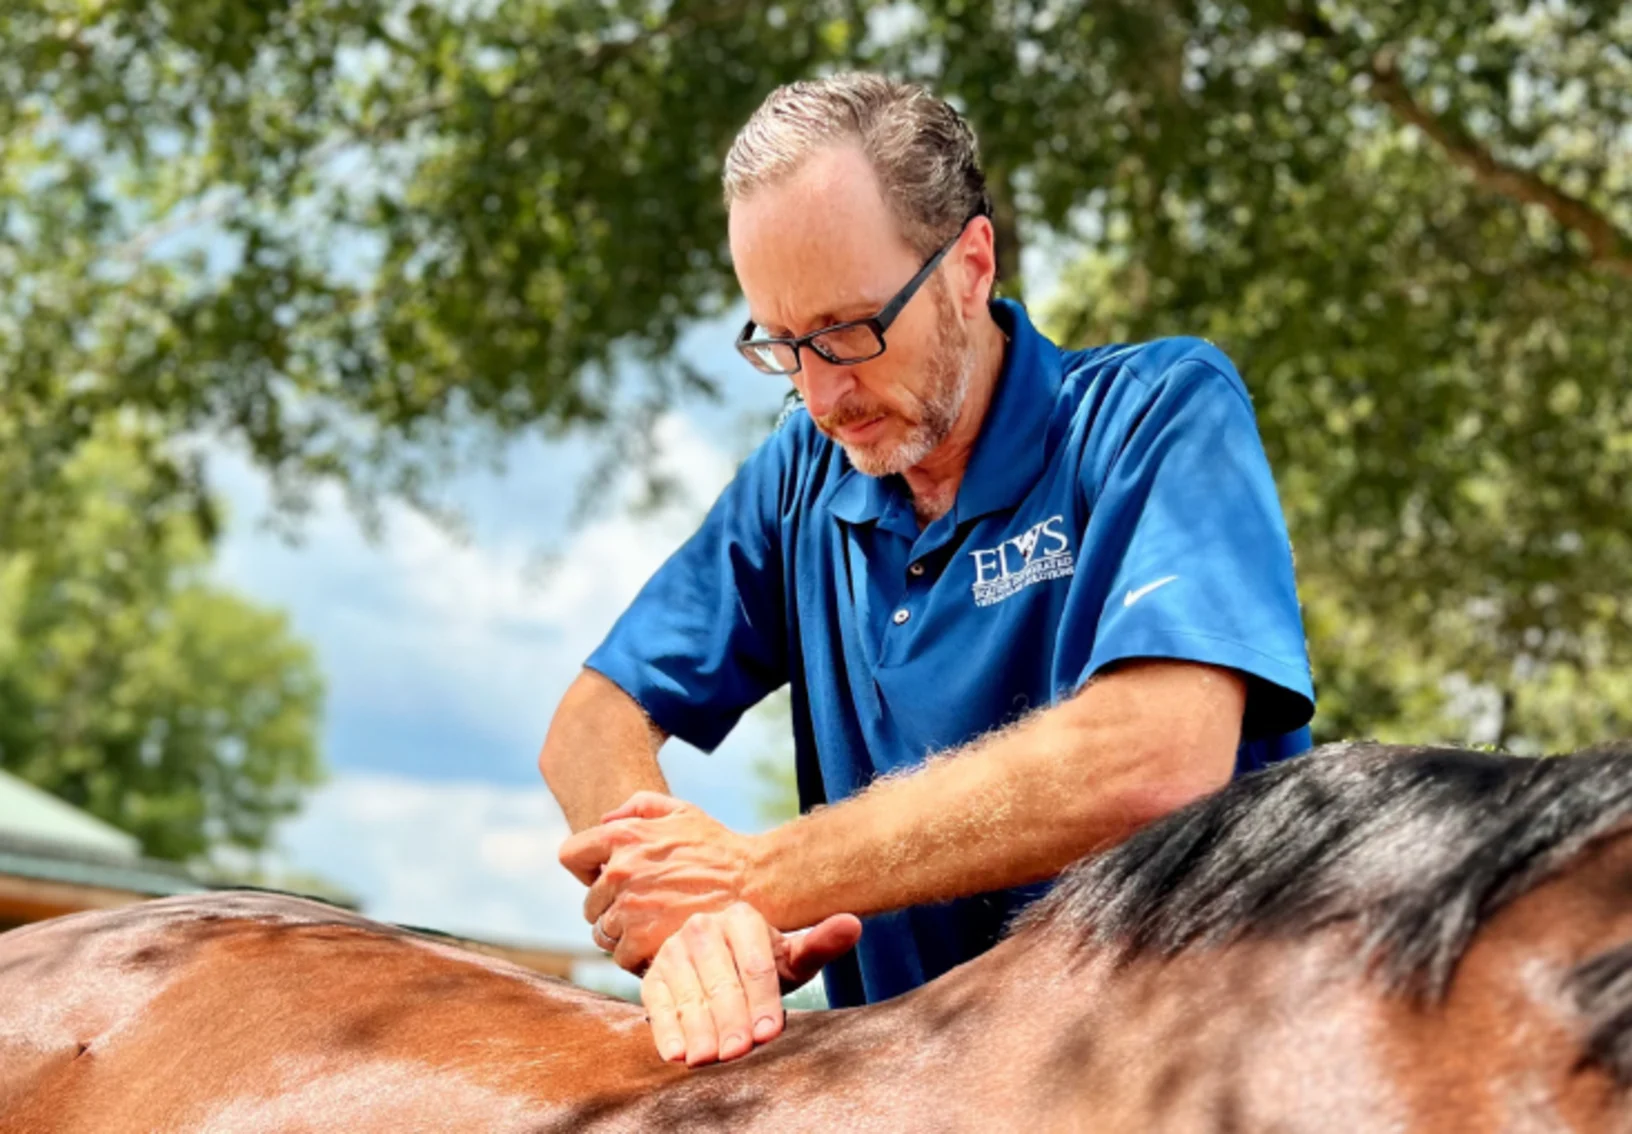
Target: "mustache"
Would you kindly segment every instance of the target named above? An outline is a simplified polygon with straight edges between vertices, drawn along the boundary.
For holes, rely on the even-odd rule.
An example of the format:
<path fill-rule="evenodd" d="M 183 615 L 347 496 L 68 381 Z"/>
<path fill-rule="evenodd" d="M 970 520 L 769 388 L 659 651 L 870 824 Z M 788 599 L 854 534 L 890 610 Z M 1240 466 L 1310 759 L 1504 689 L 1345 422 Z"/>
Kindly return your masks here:
<path fill-rule="evenodd" d="M 824 432 L 830 433 L 854 424 L 871 420 L 887 413 L 883 406 L 859 400 L 850 402 L 842 403 L 827 415 L 815 419 L 815 424 Z"/>

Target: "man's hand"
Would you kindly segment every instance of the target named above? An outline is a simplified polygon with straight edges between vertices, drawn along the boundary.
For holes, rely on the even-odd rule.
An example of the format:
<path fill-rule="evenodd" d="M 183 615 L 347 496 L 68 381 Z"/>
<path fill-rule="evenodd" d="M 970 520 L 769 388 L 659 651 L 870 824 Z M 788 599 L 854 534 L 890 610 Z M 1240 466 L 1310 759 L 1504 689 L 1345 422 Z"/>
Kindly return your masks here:
<path fill-rule="evenodd" d="M 667 1061 L 683 1060 L 690 1066 L 734 1059 L 781 1034 L 785 1020 L 780 995 L 807 982 L 826 964 L 852 949 L 861 935 L 861 921 L 849 914 L 831 916 L 804 933 L 784 936 L 750 906 L 739 901 L 716 913 L 695 913 L 661 946 L 641 986 L 658 1053 Z"/>
<path fill-rule="evenodd" d="M 611 952 L 619 966 L 639 974 L 691 914 L 717 912 L 747 897 L 754 839 L 731 831 L 700 810 L 671 797 L 653 792 L 638 792 L 618 808 L 602 817 L 602 823 L 566 839 L 560 850 L 560 862 L 588 887 L 583 915 L 594 928 L 595 942 Z"/>
<path fill-rule="evenodd" d="M 803 933 L 784 935 L 744 899 L 754 858 L 752 838 L 734 833 L 696 808 L 657 792 L 639 792 L 592 827 L 572 836 L 560 848 L 560 862 L 590 888 L 583 909 L 597 940 L 625 970 L 645 973 L 641 990 L 659 1052 L 667 1061 L 684 1060 L 690 1065 L 733 1059 L 781 1033 L 784 1023 L 781 995 L 810 981 L 823 966 L 852 949 L 861 936 L 861 921 L 849 913 L 829 917 Z"/>

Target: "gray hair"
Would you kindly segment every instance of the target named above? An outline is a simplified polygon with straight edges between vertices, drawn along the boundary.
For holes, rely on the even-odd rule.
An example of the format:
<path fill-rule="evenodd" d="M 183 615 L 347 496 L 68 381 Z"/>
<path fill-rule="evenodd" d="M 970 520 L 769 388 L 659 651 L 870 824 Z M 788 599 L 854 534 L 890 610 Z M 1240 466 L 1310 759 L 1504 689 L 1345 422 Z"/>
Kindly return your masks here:
<path fill-rule="evenodd" d="M 926 257 L 955 236 L 974 215 L 990 215 L 992 208 L 974 134 L 956 110 L 921 86 L 870 73 L 843 73 L 819 80 L 794 82 L 777 88 L 769 95 L 738 134 L 724 163 L 723 186 L 727 209 L 754 190 L 788 177 L 818 148 L 847 141 L 858 142 L 879 179 L 884 198 L 909 244 Z"/>

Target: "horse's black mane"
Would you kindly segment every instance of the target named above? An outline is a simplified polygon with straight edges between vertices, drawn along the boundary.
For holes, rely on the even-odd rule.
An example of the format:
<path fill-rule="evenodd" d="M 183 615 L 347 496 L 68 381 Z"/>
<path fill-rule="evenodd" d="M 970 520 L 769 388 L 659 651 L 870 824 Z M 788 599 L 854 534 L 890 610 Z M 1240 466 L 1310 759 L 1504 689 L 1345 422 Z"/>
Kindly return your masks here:
<path fill-rule="evenodd" d="M 1082 939 L 1118 950 L 1124 956 L 1171 953 L 1251 935 L 1303 933 L 1342 921 L 1357 926 L 1368 959 L 1391 989 L 1431 1000 L 1440 997 L 1471 938 L 1486 918 L 1557 871 L 1592 840 L 1632 824 L 1632 743 L 1562 757 L 1530 758 L 1467 750 L 1351 743 L 1324 748 L 1244 778 L 1143 830 L 1118 848 L 1070 868 L 1021 925 L 1069 927 Z M 1595 981 L 1584 965 L 1575 982 L 1608 1030 L 1597 1041 L 1607 1049 L 1622 1045 L 1629 1080 L 1632 1071 L 1632 951 Z"/>

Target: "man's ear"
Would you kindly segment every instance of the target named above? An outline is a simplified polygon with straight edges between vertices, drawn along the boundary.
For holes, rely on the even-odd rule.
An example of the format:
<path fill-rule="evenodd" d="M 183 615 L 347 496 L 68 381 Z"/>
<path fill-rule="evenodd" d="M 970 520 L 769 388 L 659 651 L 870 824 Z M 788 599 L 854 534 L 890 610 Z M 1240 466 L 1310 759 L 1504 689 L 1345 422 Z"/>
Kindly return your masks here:
<path fill-rule="evenodd" d="M 995 290 L 996 275 L 995 230 L 989 217 L 978 216 L 971 220 L 956 253 L 961 278 L 956 297 L 964 319 L 973 319 L 985 312 Z"/>

